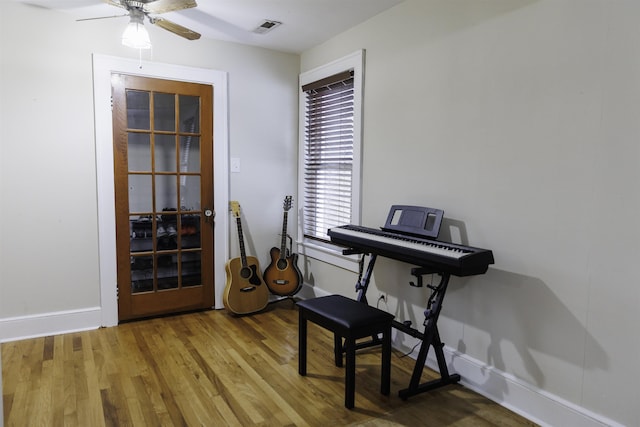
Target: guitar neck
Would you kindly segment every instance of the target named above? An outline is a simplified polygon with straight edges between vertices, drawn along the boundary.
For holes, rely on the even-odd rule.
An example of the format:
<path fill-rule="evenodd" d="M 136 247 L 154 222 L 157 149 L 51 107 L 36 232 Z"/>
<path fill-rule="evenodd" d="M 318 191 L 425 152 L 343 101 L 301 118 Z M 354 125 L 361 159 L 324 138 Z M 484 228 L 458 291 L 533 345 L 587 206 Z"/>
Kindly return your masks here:
<path fill-rule="evenodd" d="M 239 242 L 240 252 L 241 257 L 242 267 L 245 268 L 247 267 L 247 261 L 244 243 L 243 233 L 241 223 L 241 219 L 242 218 L 238 217 L 236 219 Z"/>
<path fill-rule="evenodd" d="M 283 224 L 281 242 L 280 259 L 285 259 L 286 257 L 286 245 L 287 229 L 287 225 L 288 211 L 284 211 L 283 218 Z"/>

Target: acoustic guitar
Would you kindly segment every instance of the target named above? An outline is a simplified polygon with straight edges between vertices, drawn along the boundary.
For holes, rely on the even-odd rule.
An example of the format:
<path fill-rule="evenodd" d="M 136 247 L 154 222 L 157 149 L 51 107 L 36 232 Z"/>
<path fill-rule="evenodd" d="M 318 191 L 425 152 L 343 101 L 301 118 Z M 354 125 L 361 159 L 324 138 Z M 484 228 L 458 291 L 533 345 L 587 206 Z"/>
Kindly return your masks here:
<path fill-rule="evenodd" d="M 291 296 L 297 293 L 301 289 L 303 281 L 303 277 L 297 265 L 297 261 L 298 255 L 290 252 L 286 247 L 288 210 L 289 212 L 292 202 L 292 196 L 286 196 L 283 205 L 284 212 L 283 217 L 282 235 L 280 248 L 274 247 L 270 250 L 271 259 L 271 263 L 266 269 L 263 275 L 265 282 L 272 293 L 281 296 Z"/>
<path fill-rule="evenodd" d="M 261 310 L 267 306 L 269 297 L 269 291 L 262 278 L 259 263 L 256 257 L 246 255 L 245 250 L 241 221 L 240 206 L 237 201 L 231 201 L 230 206 L 232 213 L 236 220 L 239 242 L 241 256 L 229 260 L 225 266 L 227 280 L 223 296 L 223 303 L 226 309 L 235 314 L 247 314 L 257 312 Z"/>

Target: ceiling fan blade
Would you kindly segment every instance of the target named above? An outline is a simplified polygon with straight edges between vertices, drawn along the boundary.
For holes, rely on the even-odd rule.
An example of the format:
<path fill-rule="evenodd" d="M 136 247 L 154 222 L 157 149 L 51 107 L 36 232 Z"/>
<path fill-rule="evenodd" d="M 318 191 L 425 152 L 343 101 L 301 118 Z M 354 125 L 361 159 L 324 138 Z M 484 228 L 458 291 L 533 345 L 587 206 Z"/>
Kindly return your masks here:
<path fill-rule="evenodd" d="M 153 0 L 149 1 L 146 1 L 143 9 L 146 13 L 159 14 L 174 11 L 187 9 L 197 7 L 197 4 L 195 0 Z"/>
<path fill-rule="evenodd" d="M 202 36 L 200 34 L 187 28 L 167 20 L 160 18 L 150 18 L 151 23 L 180 36 L 185 38 L 189 40 L 195 40 L 200 38 Z"/>
<path fill-rule="evenodd" d="M 82 21 L 97 20 L 104 19 L 117 18 L 129 16 L 128 14 L 121 14 L 123 15 L 117 15 L 100 17 L 86 18 L 78 19 L 75 21 L 79 22 Z"/>

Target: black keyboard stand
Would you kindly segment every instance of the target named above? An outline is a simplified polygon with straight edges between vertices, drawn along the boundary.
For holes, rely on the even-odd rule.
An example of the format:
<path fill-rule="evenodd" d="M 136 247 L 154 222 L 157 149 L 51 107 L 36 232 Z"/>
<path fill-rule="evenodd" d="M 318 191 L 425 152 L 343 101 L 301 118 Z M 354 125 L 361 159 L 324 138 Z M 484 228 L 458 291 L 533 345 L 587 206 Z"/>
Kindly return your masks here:
<path fill-rule="evenodd" d="M 418 278 L 418 282 L 422 287 L 422 274 L 438 274 L 441 278 L 437 285 L 427 285 L 432 291 L 425 310 L 424 331 L 421 332 L 407 324 L 392 320 L 392 326 L 402 332 L 421 340 L 420 348 L 408 387 L 398 392 L 400 398 L 404 400 L 412 396 L 448 385 L 460 382 L 460 374 L 449 374 L 443 350 L 444 344 L 440 338 L 437 326 L 437 321 L 439 317 L 444 297 L 450 277 L 450 273 L 443 273 L 419 267 L 411 269 L 412 274 Z M 356 284 L 357 300 L 368 305 L 366 294 L 377 256 L 376 254 L 370 254 L 370 259 L 365 272 Z M 434 350 L 441 378 L 423 383 L 420 383 L 429 349 L 432 345 Z M 382 341 L 375 335 L 370 341 L 358 343 L 356 347 L 358 349 L 379 345 Z M 350 254 L 363 253 L 363 258 L 366 254 L 355 249 L 349 249 L 344 252 Z"/>

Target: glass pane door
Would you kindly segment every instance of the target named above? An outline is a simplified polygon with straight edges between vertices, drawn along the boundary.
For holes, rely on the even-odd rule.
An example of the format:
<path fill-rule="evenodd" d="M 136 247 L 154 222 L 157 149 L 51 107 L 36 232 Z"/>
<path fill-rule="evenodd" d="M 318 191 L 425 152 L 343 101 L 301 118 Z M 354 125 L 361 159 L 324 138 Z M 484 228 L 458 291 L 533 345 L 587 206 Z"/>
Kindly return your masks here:
<path fill-rule="evenodd" d="M 135 84 L 148 79 L 123 75 L 123 84 L 121 98 L 125 105 L 120 112 L 123 125 L 117 130 L 126 144 L 116 144 L 116 152 L 126 158 L 126 170 L 116 175 L 116 197 L 126 194 L 126 205 L 115 203 L 121 215 L 126 213 L 128 233 L 126 256 L 128 261 L 127 287 L 119 281 L 124 275 L 122 261 L 125 245 L 120 239 L 122 230 L 118 230 L 119 306 L 125 296 L 121 292 L 126 291 L 131 300 L 123 305 L 130 307 L 134 317 L 173 310 L 180 310 L 194 303 L 186 295 L 203 297 L 203 290 L 178 296 L 175 292 L 169 297 L 156 295 L 170 291 L 185 291 L 191 288 L 207 288 L 206 304 L 212 305 L 213 283 L 204 283 L 212 280 L 212 267 L 203 269 L 203 259 L 212 259 L 212 218 L 203 216 L 213 205 L 211 196 L 212 174 L 211 142 L 207 140 L 203 151 L 203 140 L 209 139 L 211 124 L 203 125 L 203 116 L 211 121 L 212 114 L 203 115 L 203 96 L 184 92 L 158 81 L 158 87 L 148 88 L 149 84 Z M 123 220 L 117 220 L 119 224 L 124 224 Z"/>

